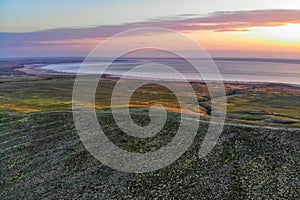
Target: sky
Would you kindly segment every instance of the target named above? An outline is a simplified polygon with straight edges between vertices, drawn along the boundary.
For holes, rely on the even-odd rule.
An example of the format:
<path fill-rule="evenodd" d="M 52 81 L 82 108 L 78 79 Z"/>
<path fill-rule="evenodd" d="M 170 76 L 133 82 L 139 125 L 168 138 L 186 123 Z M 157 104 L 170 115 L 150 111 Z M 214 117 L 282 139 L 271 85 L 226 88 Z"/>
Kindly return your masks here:
<path fill-rule="evenodd" d="M 63 1 L 55 0 L 49 1 L 27 0 L 0 0 L 0 57 L 77 56 L 85 56 L 99 43 L 109 37 L 120 32 L 134 28 L 149 27 L 162 27 L 171 29 L 187 35 L 204 47 L 213 57 L 255 57 L 278 58 L 300 58 L 300 0 L 246 0 L 242 1 L 230 0 L 189 0 L 183 1 L 161 0 L 134 0 L 94 1 L 90 0 L 82 1 L 77 0 Z M 172 48 L 184 48 L 173 44 Z"/>

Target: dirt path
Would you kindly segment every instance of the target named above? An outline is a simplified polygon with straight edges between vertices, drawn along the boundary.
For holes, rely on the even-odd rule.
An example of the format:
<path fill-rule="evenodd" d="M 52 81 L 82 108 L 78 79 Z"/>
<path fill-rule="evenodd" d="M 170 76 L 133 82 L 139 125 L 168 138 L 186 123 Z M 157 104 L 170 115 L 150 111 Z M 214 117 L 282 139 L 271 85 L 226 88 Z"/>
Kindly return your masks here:
<path fill-rule="evenodd" d="M 284 127 L 268 126 L 256 125 L 246 124 L 227 122 L 225 122 L 224 125 L 227 126 L 241 127 L 250 128 L 267 129 L 274 130 L 293 131 L 300 131 L 300 128 L 290 127 Z M 29 115 L 34 115 L 52 113 L 70 113 L 75 112 L 77 111 L 67 110 L 60 110 L 58 111 L 53 111 L 35 112 L 29 113 Z M 211 122 L 207 120 L 197 119 L 194 117 L 182 117 L 185 119 L 194 121 L 198 121 L 200 122 L 209 124 L 210 123 L 219 123 L 217 122 Z M 112 112 L 105 110 L 99 110 L 98 113 L 108 114 Z M 146 113 L 136 113 L 134 114 L 139 114 L 146 115 Z"/>

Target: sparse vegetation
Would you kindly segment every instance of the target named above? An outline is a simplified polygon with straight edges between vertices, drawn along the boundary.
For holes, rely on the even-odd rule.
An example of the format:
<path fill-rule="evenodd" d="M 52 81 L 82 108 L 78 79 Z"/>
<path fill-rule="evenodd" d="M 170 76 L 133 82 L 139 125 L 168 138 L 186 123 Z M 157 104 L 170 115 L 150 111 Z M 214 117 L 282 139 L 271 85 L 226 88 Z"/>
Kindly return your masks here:
<path fill-rule="evenodd" d="M 213 199 L 217 198 L 230 199 L 258 199 L 262 198 L 285 199 L 299 199 L 300 195 L 299 169 L 300 156 L 299 148 L 300 142 L 299 131 L 287 131 L 226 126 L 218 143 L 210 154 L 203 159 L 199 159 L 197 155 L 208 124 L 201 123 L 197 136 L 192 146 L 179 160 L 167 167 L 154 172 L 143 174 L 129 174 L 115 171 L 103 165 L 90 155 L 81 142 L 74 127 L 71 112 L 45 112 L 21 114 L 17 112 L 6 112 L 1 112 L 0 151 L 1 156 L 0 169 L 0 193 L 1 199 L 41 198 L 85 198 L 96 197 L 104 199 L 125 199 L 174 198 L 183 199 L 200 198 Z M 127 136 L 114 124 L 110 111 L 98 111 L 99 120 L 107 136 L 116 144 L 129 151 L 138 152 L 152 151 L 164 145 L 173 137 L 177 130 L 175 125 L 179 115 L 175 113 L 168 113 L 168 122 L 165 127 L 157 136 L 150 139 L 139 139 Z M 144 109 L 134 109 L 132 117 L 142 123 L 148 120 L 146 115 L 141 115 L 137 113 L 144 113 Z"/>

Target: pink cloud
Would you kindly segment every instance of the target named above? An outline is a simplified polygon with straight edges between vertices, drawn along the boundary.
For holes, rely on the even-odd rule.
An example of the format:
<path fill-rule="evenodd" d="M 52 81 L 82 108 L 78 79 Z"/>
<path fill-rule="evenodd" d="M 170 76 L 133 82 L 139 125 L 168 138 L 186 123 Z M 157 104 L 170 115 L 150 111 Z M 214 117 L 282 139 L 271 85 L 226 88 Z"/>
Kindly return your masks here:
<path fill-rule="evenodd" d="M 251 10 L 247 11 L 224 11 L 216 12 L 203 16 L 191 14 L 187 14 L 164 19 L 149 20 L 142 22 L 122 24 L 123 25 L 111 25 L 83 28 L 65 28 L 23 33 L 0 33 L 0 49 L 5 51 L 5 48 L 23 47 L 45 45 L 47 46 L 47 41 L 55 41 L 74 40 L 92 38 L 105 38 L 117 33 L 131 28 L 146 27 L 161 27 L 173 29 L 179 31 L 210 30 L 219 32 L 230 31 L 246 31 L 254 27 L 261 26 L 259 27 L 280 26 L 289 23 L 300 23 L 300 10 Z M 55 44 L 48 43 L 50 46 Z"/>

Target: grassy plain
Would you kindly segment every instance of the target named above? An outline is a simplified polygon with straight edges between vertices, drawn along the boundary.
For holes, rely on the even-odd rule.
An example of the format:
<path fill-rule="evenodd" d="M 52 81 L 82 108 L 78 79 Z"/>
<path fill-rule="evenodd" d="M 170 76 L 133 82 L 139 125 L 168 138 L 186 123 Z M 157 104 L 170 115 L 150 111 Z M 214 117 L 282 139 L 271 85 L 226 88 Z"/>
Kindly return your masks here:
<path fill-rule="evenodd" d="M 282 84 L 262 83 L 226 83 L 227 103 L 227 121 L 265 125 L 290 126 L 300 126 L 300 87 Z M 75 77 L 64 75 L 54 75 L 32 76 L 25 75 L 21 76 L 1 76 L 0 87 L 0 109 L 27 113 L 32 112 L 56 110 L 70 110 L 72 107 L 72 91 Z M 156 103 L 161 103 L 168 111 L 179 112 L 180 107 L 176 97 L 171 91 L 164 87 L 154 84 L 148 84 L 138 89 L 131 98 L 130 107 L 148 107 Z M 206 84 L 193 81 L 192 85 L 197 95 L 199 106 L 195 105 L 190 105 L 184 108 L 186 113 L 191 114 L 200 111 L 202 118 L 209 118 L 211 109 L 210 106 L 210 99 L 208 94 Z M 95 105 L 97 109 L 106 109 L 111 107 L 111 94 L 117 79 L 113 78 L 106 78 L 100 82 L 96 95 L 96 103 Z M 177 85 L 175 87 L 182 87 L 180 83 L 169 83 Z M 128 79 L 128 82 L 136 80 Z M 126 105 L 119 105 L 120 108 Z"/>

